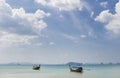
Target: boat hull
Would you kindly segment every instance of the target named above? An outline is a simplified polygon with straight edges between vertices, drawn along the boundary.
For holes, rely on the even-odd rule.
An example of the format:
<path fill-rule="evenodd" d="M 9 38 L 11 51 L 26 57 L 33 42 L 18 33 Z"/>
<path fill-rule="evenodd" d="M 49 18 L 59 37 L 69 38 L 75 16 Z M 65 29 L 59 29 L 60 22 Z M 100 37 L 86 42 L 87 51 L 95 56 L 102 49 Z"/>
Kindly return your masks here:
<path fill-rule="evenodd" d="M 69 67 L 70 71 L 73 72 L 83 72 L 83 68 L 82 67 L 72 68 L 70 65 Z"/>
<path fill-rule="evenodd" d="M 33 66 L 33 70 L 39 70 L 40 69 L 40 65 L 38 66 Z"/>

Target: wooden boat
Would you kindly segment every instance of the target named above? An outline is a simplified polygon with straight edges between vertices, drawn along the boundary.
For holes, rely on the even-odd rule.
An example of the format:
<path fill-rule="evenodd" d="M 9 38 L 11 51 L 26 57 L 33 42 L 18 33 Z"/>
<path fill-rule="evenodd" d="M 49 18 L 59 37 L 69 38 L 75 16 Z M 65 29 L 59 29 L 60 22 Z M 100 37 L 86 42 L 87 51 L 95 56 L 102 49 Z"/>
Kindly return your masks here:
<path fill-rule="evenodd" d="M 69 65 L 69 68 L 71 72 L 83 72 L 83 68 L 81 67 L 76 67 L 78 66 L 74 67 L 71 67 L 71 65 Z"/>
<path fill-rule="evenodd" d="M 33 70 L 39 70 L 41 65 L 34 65 L 33 68 Z"/>

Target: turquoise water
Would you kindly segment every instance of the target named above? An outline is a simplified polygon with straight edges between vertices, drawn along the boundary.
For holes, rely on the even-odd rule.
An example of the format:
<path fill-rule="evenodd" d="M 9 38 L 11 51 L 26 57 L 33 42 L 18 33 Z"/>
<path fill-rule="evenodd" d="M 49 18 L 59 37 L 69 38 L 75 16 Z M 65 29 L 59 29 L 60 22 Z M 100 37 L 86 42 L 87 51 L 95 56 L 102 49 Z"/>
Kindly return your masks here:
<path fill-rule="evenodd" d="M 0 66 L 0 78 L 120 78 L 120 65 L 95 65 L 87 66 L 89 65 L 83 66 L 83 73 L 80 73 L 70 72 L 69 67 L 66 65 L 42 65 L 40 71 L 38 70 L 32 70 L 32 66 L 24 66 L 18 65 L 20 66 Z"/>

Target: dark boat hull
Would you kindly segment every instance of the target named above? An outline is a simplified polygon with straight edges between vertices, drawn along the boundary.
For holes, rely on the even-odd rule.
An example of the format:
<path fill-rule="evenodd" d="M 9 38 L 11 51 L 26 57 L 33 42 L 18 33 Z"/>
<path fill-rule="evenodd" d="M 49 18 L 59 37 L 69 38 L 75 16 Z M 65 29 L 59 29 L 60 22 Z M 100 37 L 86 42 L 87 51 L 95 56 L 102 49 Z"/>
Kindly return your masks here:
<path fill-rule="evenodd" d="M 70 68 L 71 73 L 72 72 L 82 72 L 83 71 L 82 67 L 76 69 Z"/>
<path fill-rule="evenodd" d="M 41 67 L 37 67 L 33 68 L 33 70 L 39 70 L 40 68 Z"/>
<path fill-rule="evenodd" d="M 38 66 L 33 66 L 33 70 L 39 70 L 40 69 L 40 65 Z"/>
<path fill-rule="evenodd" d="M 82 67 L 72 68 L 70 65 L 69 67 L 70 71 L 73 72 L 83 72 L 83 68 Z"/>

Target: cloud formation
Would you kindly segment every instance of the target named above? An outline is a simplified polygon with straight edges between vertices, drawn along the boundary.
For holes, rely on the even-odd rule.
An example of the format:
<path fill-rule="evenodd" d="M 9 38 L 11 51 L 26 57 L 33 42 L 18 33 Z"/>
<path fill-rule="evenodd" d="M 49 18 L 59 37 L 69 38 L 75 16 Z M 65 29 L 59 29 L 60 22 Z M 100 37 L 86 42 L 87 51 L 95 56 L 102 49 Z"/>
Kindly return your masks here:
<path fill-rule="evenodd" d="M 77 43 L 82 39 L 86 38 L 90 35 L 85 35 L 83 34 L 75 36 L 67 34 L 61 34 L 62 37 L 63 35 L 63 37 L 76 43 Z"/>
<path fill-rule="evenodd" d="M 22 43 L 24 44 L 29 43 L 28 41 L 35 38 L 34 36 L 33 38 L 33 34 L 36 35 L 40 35 L 41 31 L 47 27 L 47 25 L 45 21 L 43 19 L 46 17 L 50 16 L 50 13 L 46 13 L 43 11 L 39 9 L 34 13 L 26 13 L 25 9 L 23 8 L 18 8 L 20 9 L 12 8 L 8 3 L 7 4 L 5 0 L 0 0 L 0 34 L 1 32 L 0 39 L 1 37 L 0 42 L 1 43 L 7 42 L 6 43 L 6 44 L 10 42 L 10 44 L 15 43 L 13 44 L 18 43 Z"/>
<path fill-rule="evenodd" d="M 29 28 L 30 28 L 34 31 L 32 32 L 40 33 L 42 29 L 46 28 L 47 24 L 43 21 L 43 18 L 50 15 L 49 13 L 45 13 L 44 11 L 40 10 L 38 10 L 34 13 L 25 13 L 25 10 L 22 8 L 18 9 L 13 9 L 12 11 L 13 15 L 12 13 L 12 18 L 19 21 L 18 25 L 19 23 L 19 26 L 23 26 Z"/>
<path fill-rule="evenodd" d="M 119 1 L 116 5 L 115 8 L 115 14 L 110 13 L 110 11 L 109 10 L 105 10 L 100 13 L 95 19 L 95 21 L 98 21 L 105 24 L 106 31 L 107 29 L 110 34 L 116 34 L 116 35 L 120 34 L 120 17 L 119 19 L 120 15 L 120 8 L 119 10 L 120 6 L 120 0 Z"/>
<path fill-rule="evenodd" d="M 14 46 L 25 45 L 31 45 L 31 40 L 32 40 L 38 37 L 36 36 L 23 35 L 19 35 L 14 33 L 15 34 L 6 32 L 3 31 L 0 31 L 0 45 L 1 43 L 0 47 L 8 47 L 12 46 L 10 47 Z"/>
<path fill-rule="evenodd" d="M 86 7 L 82 2 L 81 0 L 36 0 L 34 1 L 41 5 L 46 6 L 47 6 L 59 9 L 61 11 L 62 10 L 67 11 L 76 10 L 74 9 L 82 10 L 83 7 Z"/>
<path fill-rule="evenodd" d="M 108 2 L 106 0 L 105 2 L 101 2 L 100 5 L 105 8 L 107 8 Z"/>

